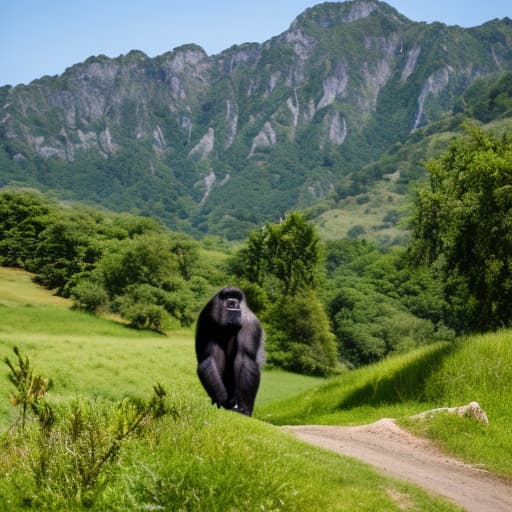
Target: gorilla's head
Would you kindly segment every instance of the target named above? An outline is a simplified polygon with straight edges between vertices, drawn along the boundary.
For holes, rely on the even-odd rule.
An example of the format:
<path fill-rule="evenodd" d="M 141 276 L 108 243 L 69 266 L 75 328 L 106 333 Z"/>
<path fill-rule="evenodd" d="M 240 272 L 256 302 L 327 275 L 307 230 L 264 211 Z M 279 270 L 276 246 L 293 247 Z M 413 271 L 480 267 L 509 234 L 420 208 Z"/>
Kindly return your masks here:
<path fill-rule="evenodd" d="M 222 289 L 217 293 L 215 307 L 219 324 L 224 328 L 239 330 L 242 325 L 242 313 L 245 302 L 245 298 L 243 293 L 239 288 L 230 286 Z"/>

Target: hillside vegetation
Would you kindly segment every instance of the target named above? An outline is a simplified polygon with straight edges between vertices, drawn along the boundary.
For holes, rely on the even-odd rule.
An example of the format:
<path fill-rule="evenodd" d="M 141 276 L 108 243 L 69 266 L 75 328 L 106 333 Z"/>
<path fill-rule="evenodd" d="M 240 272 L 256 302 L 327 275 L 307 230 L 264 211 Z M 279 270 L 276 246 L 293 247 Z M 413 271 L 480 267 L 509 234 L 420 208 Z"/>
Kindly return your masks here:
<path fill-rule="evenodd" d="M 79 510 L 116 511 L 151 509 L 213 511 L 236 510 L 331 511 L 374 510 L 401 511 L 403 500 L 420 510 L 450 511 L 457 508 L 430 497 L 413 487 L 377 475 L 359 463 L 306 445 L 260 421 L 211 407 L 195 375 L 191 332 L 185 331 L 165 336 L 133 330 L 117 323 L 70 310 L 64 304 L 54 305 L 52 295 L 47 294 L 49 305 L 42 304 L 41 291 L 33 286 L 31 292 L 24 273 L 3 269 L 0 289 L 5 289 L 5 278 L 12 284 L 24 283 L 25 294 L 17 301 L 11 296 L 0 305 L 0 350 L 2 358 L 14 359 L 12 349 L 16 344 L 29 358 L 35 374 L 50 377 L 53 383 L 47 398 L 57 416 L 48 436 L 41 437 L 43 425 L 30 414 L 24 433 L 9 427 L 18 415 L 6 398 L 15 390 L 6 377 L 7 367 L 1 372 L 0 387 L 1 434 L 0 463 L 0 507 L 6 511 L 37 510 Z M 115 460 L 103 464 L 95 485 L 85 480 L 82 473 L 90 468 L 84 446 L 94 446 L 100 453 L 112 435 L 111 429 L 123 428 L 110 419 L 119 417 L 129 406 L 128 398 L 141 400 L 147 397 L 156 380 L 167 390 L 166 406 L 170 412 L 160 418 L 145 422 L 119 445 Z M 274 387 L 279 386 L 281 396 L 291 395 L 295 388 L 312 386 L 318 381 L 277 372 L 265 372 L 260 398 L 270 404 L 277 396 Z M 74 426 L 69 437 L 62 439 L 71 418 Z M 30 292 L 38 298 L 30 301 Z"/>

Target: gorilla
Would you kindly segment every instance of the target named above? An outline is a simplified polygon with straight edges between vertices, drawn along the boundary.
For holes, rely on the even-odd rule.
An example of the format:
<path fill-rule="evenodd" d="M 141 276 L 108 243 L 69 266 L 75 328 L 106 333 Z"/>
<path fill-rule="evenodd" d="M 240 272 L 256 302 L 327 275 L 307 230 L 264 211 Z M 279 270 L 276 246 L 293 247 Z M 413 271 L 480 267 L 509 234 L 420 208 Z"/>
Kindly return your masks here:
<path fill-rule="evenodd" d="M 251 416 L 260 380 L 260 372 L 264 354 L 263 341 L 263 331 L 258 319 L 248 306 L 243 292 L 237 287 L 229 286 L 218 291 L 202 310 L 197 321 L 195 344 L 198 365 L 197 372 L 201 383 L 215 405 Z"/>

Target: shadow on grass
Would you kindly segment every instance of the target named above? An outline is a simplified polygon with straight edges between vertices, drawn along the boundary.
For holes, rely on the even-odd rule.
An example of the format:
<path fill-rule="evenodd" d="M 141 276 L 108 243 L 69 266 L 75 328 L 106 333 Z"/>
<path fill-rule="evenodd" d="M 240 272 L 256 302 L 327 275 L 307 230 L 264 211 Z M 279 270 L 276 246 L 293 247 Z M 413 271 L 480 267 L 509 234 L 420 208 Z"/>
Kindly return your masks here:
<path fill-rule="evenodd" d="M 407 401 L 426 401 L 425 385 L 429 377 L 439 366 L 443 360 L 454 348 L 453 344 L 441 344 L 434 350 L 427 352 L 420 357 L 416 357 L 406 364 L 402 364 L 400 368 L 390 368 L 381 375 L 376 371 L 368 380 L 348 391 L 335 409 L 348 409 L 359 406 L 401 403 Z"/>

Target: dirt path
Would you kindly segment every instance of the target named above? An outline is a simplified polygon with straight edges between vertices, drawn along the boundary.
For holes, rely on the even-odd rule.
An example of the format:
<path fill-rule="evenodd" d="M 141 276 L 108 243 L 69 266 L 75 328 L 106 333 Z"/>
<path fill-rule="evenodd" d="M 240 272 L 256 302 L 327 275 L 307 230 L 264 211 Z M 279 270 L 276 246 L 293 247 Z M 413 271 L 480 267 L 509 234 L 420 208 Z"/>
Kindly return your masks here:
<path fill-rule="evenodd" d="M 353 427 L 323 426 L 319 425 L 303 426 L 285 426 L 283 429 L 294 434 L 299 438 L 310 443 L 339 453 L 357 458 L 378 468 L 387 475 L 414 483 L 427 490 L 445 497 L 469 511 L 482 512 L 512 512 L 512 483 L 498 478 L 485 471 L 472 467 L 443 454 L 429 441 L 417 438 L 400 428 L 390 419 L 383 419 L 369 425 Z"/>

